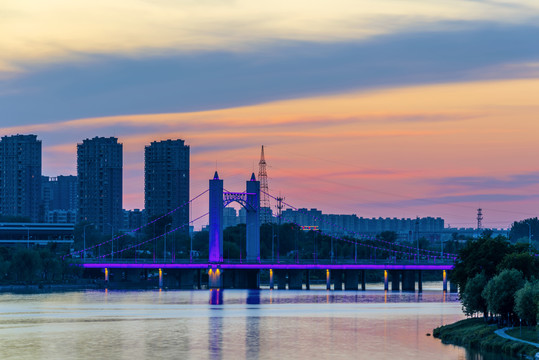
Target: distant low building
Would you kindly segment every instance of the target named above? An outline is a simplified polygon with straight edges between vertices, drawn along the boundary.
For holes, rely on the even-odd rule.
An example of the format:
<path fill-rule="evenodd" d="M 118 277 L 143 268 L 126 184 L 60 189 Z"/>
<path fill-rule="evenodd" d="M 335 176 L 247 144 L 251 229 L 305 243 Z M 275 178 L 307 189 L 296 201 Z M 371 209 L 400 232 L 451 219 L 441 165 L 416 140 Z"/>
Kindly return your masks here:
<path fill-rule="evenodd" d="M 500 229 L 494 228 L 488 229 L 466 228 L 454 228 L 450 227 L 445 229 L 442 237 L 443 241 L 454 239 L 460 239 L 479 238 L 486 231 L 492 231 L 491 237 L 503 236 L 508 237 L 509 235 L 510 229 Z"/>
<path fill-rule="evenodd" d="M 46 245 L 50 243 L 62 243 L 69 244 L 73 243 L 74 231 L 74 225 L 67 223 L 60 224 L 50 223 L 4 223 L 0 225 L 0 246 L 20 246 L 22 247 L 38 245 Z"/>
<path fill-rule="evenodd" d="M 356 237 L 363 235 L 374 236 L 385 231 L 391 231 L 397 233 L 398 240 L 403 241 L 412 241 L 418 237 L 424 237 L 430 240 L 439 240 L 444 230 L 444 220 L 441 218 L 426 217 L 413 219 L 409 218 L 368 218 L 358 217 L 354 214 L 349 215 L 345 214 L 323 214 L 319 209 L 309 209 L 303 208 L 298 210 L 288 209 L 282 212 L 282 223 L 294 223 L 300 226 L 316 226 L 323 232 L 334 235 L 343 235 Z"/>
<path fill-rule="evenodd" d="M 49 223 L 60 223 L 65 224 L 67 223 L 72 224 L 76 223 L 76 211 L 74 210 L 50 210 L 47 214 L 46 222 Z"/>

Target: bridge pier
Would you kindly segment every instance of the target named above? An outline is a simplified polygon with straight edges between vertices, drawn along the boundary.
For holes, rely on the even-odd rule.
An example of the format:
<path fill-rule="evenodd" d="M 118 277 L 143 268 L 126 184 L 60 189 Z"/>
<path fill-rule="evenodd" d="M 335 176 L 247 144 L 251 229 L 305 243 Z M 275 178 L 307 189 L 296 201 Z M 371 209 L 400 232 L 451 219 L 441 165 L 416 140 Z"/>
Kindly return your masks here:
<path fill-rule="evenodd" d="M 277 288 L 280 290 L 286 290 L 287 281 L 286 274 L 287 276 L 286 270 L 275 270 L 274 273 L 274 277 L 276 277 L 277 284 Z"/>
<path fill-rule="evenodd" d="M 232 270 L 227 270 L 222 272 L 222 278 L 223 288 L 226 289 L 230 289 L 235 288 L 236 280 L 236 271 Z"/>
<path fill-rule="evenodd" d="M 335 270 L 331 273 L 333 273 L 333 276 L 334 290 L 343 290 L 343 271 L 341 270 Z"/>
<path fill-rule="evenodd" d="M 288 271 L 289 281 L 289 289 L 292 290 L 302 290 L 303 286 L 303 270 L 290 270 Z"/>
<path fill-rule="evenodd" d="M 326 272 L 326 290 L 331 290 L 331 270 L 327 269 Z"/>
<path fill-rule="evenodd" d="M 223 288 L 248 289 L 259 289 L 260 282 L 259 275 L 259 270 L 252 269 L 248 270 L 227 270 L 222 272 L 222 276 Z"/>
<path fill-rule="evenodd" d="M 208 288 L 219 288 L 258 289 L 260 285 L 260 271 L 269 271 L 269 289 L 289 289 L 298 290 L 302 289 L 304 283 L 306 289 L 311 289 L 311 273 L 315 274 L 317 279 L 324 274 L 319 265 L 315 264 L 290 265 L 282 264 L 272 264 L 270 270 L 267 264 L 241 264 L 229 263 L 186 264 L 180 263 L 167 265 L 142 263 L 110 264 L 106 263 L 100 264 L 83 264 L 85 268 L 85 276 L 105 278 L 106 284 L 110 281 L 116 282 L 127 281 L 133 284 L 148 285 L 163 287 L 186 289 L 201 288 L 201 272 L 205 271 L 208 276 Z M 373 275 L 379 276 L 383 270 L 384 290 L 388 291 L 391 280 L 391 291 L 423 291 L 423 271 L 442 271 L 443 277 L 443 291 L 457 292 L 458 288 L 456 282 L 449 281 L 448 277 L 451 266 L 445 265 L 429 265 L 418 264 L 390 265 L 351 264 L 350 266 L 339 264 L 329 266 L 325 269 L 326 281 L 326 290 L 357 290 L 361 281 L 361 290 L 366 290 L 368 270 L 373 271 Z M 117 284 L 124 287 L 130 284 Z M 148 273 L 152 281 L 148 281 Z"/>
<path fill-rule="evenodd" d="M 141 281 L 141 271 L 138 269 L 126 269 L 125 272 L 125 277 L 128 282 L 133 283 L 140 283 Z"/>
<path fill-rule="evenodd" d="M 402 273 L 402 290 L 405 291 L 415 291 L 415 271 L 413 270 L 404 270 Z"/>
<path fill-rule="evenodd" d="M 177 287 L 180 289 L 193 289 L 195 286 L 195 278 L 197 274 L 197 270 L 181 269 L 180 271 L 176 273 Z"/>
<path fill-rule="evenodd" d="M 208 287 L 211 289 L 218 289 L 222 288 L 222 276 L 220 268 L 216 267 L 210 267 L 208 271 Z"/>
<path fill-rule="evenodd" d="M 246 271 L 247 283 L 247 289 L 258 290 L 260 287 L 260 271 L 258 270 L 248 270 Z"/>
<path fill-rule="evenodd" d="M 454 281 L 450 280 L 449 287 L 449 291 L 452 293 L 458 292 L 458 284 Z M 450 273 L 451 272 L 448 272 L 448 276 Z"/>
<path fill-rule="evenodd" d="M 361 270 L 361 290 L 364 291 L 366 290 L 366 270 Z"/>
<path fill-rule="evenodd" d="M 357 270 L 348 270 L 346 271 L 345 272 L 345 290 L 353 290 L 358 291 L 359 274 Z"/>
<path fill-rule="evenodd" d="M 391 290 L 394 291 L 400 291 L 400 271 L 393 270 L 392 272 L 391 270 L 391 277 L 392 283 Z"/>

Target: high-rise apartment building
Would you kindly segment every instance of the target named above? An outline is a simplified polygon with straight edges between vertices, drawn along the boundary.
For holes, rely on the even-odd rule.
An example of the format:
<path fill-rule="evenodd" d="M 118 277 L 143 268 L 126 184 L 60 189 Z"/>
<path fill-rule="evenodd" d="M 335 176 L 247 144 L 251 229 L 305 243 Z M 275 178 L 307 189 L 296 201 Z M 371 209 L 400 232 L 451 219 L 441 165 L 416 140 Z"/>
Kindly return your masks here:
<path fill-rule="evenodd" d="M 37 139 L 37 135 L 15 135 L 2 137 L 0 141 L 0 214 L 8 216 L 18 216 L 27 217 L 33 222 L 39 221 L 39 211 L 41 196 L 41 167 L 42 169 L 41 141 Z"/>
<path fill-rule="evenodd" d="M 61 175 L 56 177 L 42 176 L 42 190 L 41 221 L 46 222 L 51 222 L 51 218 L 64 220 L 71 222 L 75 222 L 77 207 L 78 207 L 77 196 L 77 177 L 72 175 Z"/>
<path fill-rule="evenodd" d="M 115 232 L 123 226 L 122 196 L 122 151 L 123 147 L 116 137 L 96 137 L 92 139 L 85 139 L 82 143 L 77 145 L 77 159 L 78 203 L 77 220 L 90 222 L 100 231 L 104 233 Z"/>
<path fill-rule="evenodd" d="M 183 139 L 154 142 L 145 147 L 145 210 L 148 217 L 149 218 L 165 214 L 189 201 L 189 159 L 190 147 L 185 144 Z M 184 225 L 185 233 L 188 231 L 189 213 L 189 205 L 187 205 L 172 214 L 172 228 Z"/>

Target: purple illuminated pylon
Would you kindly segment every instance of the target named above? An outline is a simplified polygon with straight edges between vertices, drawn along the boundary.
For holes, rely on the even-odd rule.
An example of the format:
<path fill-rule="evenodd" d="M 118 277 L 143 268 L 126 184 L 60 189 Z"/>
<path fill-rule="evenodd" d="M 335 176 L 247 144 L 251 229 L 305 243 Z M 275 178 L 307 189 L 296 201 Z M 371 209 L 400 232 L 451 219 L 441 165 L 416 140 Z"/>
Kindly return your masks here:
<path fill-rule="evenodd" d="M 209 180 L 209 262 L 213 263 L 222 262 L 223 258 L 223 210 L 224 206 L 223 195 L 223 180 L 220 179 L 216 170 L 213 179 Z"/>

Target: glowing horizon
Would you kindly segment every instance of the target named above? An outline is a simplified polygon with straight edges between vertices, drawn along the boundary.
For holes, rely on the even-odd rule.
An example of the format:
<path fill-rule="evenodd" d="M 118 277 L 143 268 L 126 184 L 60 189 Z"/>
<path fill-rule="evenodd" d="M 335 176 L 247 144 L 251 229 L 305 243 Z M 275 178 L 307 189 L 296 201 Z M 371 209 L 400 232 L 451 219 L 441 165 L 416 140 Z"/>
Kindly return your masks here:
<path fill-rule="evenodd" d="M 511 179 L 512 173 L 539 177 L 539 166 L 529 167 L 534 144 L 534 134 L 539 131 L 539 123 L 535 121 L 535 95 L 539 90 L 539 80 L 507 80 L 408 87 L 283 101 L 244 107 L 191 113 L 135 115 L 73 120 L 54 124 L 3 128 L 2 133 L 24 132 L 35 128 L 44 145 L 43 173 L 51 175 L 59 171 L 65 174 L 76 174 L 76 143 L 87 137 L 102 136 L 117 136 L 124 145 L 124 208 L 143 208 L 143 150 L 150 142 L 180 137 L 191 146 L 191 194 L 195 195 L 207 188 L 207 181 L 217 169 L 226 187 L 242 189 L 251 172 L 256 172 L 260 146 L 265 144 L 271 190 L 281 192 L 297 207 L 316 207 L 327 213 L 353 213 L 365 217 L 393 217 L 442 216 L 448 224 L 473 223 L 476 207 L 484 207 L 486 225 L 502 218 L 523 216 L 527 211 L 504 209 L 509 203 L 524 204 L 533 200 L 539 187 L 528 179 Z M 493 153 L 483 159 L 473 151 L 479 146 Z M 519 116 L 520 128 L 516 129 L 510 121 L 512 116 Z M 48 138 L 63 139 L 58 145 L 47 146 Z M 513 144 L 510 137 L 519 137 L 519 144 Z M 481 183 L 498 182 L 482 189 Z M 499 169 L 499 161 L 506 162 L 503 170 Z M 317 200 L 312 199 L 308 193 L 317 193 Z M 465 216 L 459 215 L 460 209 L 467 209 Z M 531 192 L 533 196 L 528 200 L 522 197 Z M 506 146 L 513 147 L 511 154 L 506 152 Z M 384 104 L 391 104 L 391 110 L 385 110 Z M 425 93 L 429 94 L 428 100 L 421 97 Z M 256 122 L 257 114 L 265 114 Z M 488 137 L 479 140 L 477 134 Z"/>

